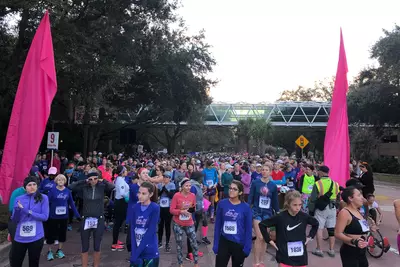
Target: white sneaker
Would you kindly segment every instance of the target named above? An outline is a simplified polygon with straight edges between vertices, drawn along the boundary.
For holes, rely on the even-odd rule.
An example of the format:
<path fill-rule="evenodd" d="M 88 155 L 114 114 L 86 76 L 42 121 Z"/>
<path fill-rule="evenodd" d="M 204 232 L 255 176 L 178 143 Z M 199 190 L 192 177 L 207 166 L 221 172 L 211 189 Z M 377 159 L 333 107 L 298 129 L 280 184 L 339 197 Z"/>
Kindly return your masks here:
<path fill-rule="evenodd" d="M 59 241 L 57 240 L 55 240 L 54 244 L 57 245 L 59 244 Z"/>

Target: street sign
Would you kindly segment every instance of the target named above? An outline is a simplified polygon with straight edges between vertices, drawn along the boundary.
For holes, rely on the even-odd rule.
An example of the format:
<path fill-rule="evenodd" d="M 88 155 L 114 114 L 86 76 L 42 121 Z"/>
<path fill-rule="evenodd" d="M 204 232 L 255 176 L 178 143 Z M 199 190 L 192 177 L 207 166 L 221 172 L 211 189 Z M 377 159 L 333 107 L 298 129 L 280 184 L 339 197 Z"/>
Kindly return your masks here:
<path fill-rule="evenodd" d="M 302 149 L 304 149 L 304 147 L 306 147 L 309 143 L 309 141 L 302 135 L 294 142 Z"/>
<path fill-rule="evenodd" d="M 58 149 L 59 141 L 59 132 L 48 132 L 47 149 L 57 150 Z"/>

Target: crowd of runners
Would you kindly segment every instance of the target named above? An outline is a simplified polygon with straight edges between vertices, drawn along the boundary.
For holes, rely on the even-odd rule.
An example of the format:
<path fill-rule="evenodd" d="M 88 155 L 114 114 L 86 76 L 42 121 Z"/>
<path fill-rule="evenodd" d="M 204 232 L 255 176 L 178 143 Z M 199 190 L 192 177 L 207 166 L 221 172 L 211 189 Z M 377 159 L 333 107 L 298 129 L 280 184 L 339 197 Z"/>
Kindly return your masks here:
<path fill-rule="evenodd" d="M 81 258 L 83 267 L 88 267 L 90 242 L 92 241 L 94 266 L 98 267 L 101 261 L 100 250 L 104 231 L 112 231 L 112 243 L 108 245 L 112 251 L 128 251 L 130 267 L 158 267 L 161 260 L 159 251 L 171 252 L 170 239 L 173 230 L 176 245 L 178 266 L 182 267 L 185 259 L 198 267 L 199 257 L 203 256 L 198 244 L 212 245 L 212 250 L 216 254 L 215 267 L 226 267 L 231 260 L 233 267 L 242 267 L 245 259 L 253 252 L 253 267 L 263 267 L 267 243 L 276 249 L 276 260 L 280 267 L 308 266 L 307 247 L 313 246 L 312 254 L 321 257 L 325 256 L 321 249 L 324 231 L 328 233 L 329 245 L 327 256 L 335 257 L 334 245 L 336 240 L 341 241 L 340 258 L 344 267 L 368 267 L 366 248 L 373 245 L 369 232 L 374 230 L 383 220 L 383 215 L 374 197 L 374 186 L 372 172 L 367 162 L 350 162 L 351 170 L 345 189 L 329 178 L 329 167 L 311 160 L 269 155 L 258 156 L 245 154 L 237 155 L 209 154 L 173 156 L 161 154 L 143 154 L 130 157 L 123 154 L 104 155 L 93 151 L 85 160 L 78 152 L 71 161 L 57 152 L 52 165 L 46 155 L 39 155 L 23 185 L 12 193 L 10 200 L 9 238 L 12 244 L 9 256 L 11 267 L 21 267 L 28 251 L 29 267 L 38 267 L 43 248 L 47 251 L 46 256 L 48 261 L 64 258 L 63 247 L 74 220 L 79 221 L 79 232 L 81 239 Z M 395 214 L 400 226 L 400 200 L 395 202 Z M 122 229 L 128 234 L 126 240 L 120 241 L 119 234 Z M 214 223 L 214 233 L 208 233 L 208 223 Z M 389 242 L 384 237 L 384 249 L 389 249 Z M 182 246 L 186 235 L 187 251 Z M 196 237 L 201 225 L 200 238 Z M 208 236 L 215 237 L 211 243 Z"/>

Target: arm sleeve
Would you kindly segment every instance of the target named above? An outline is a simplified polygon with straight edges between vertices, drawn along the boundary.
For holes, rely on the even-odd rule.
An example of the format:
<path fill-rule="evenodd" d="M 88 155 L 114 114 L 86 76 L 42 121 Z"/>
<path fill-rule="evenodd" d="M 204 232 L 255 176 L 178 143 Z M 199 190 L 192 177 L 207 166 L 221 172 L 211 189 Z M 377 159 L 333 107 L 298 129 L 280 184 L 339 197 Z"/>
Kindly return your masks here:
<path fill-rule="evenodd" d="M 272 204 L 273 210 L 277 213 L 278 213 L 280 209 L 279 208 L 278 192 L 276 189 L 272 194 Z"/>
<path fill-rule="evenodd" d="M 76 218 L 80 218 L 80 215 L 76 208 L 75 203 L 74 203 L 72 195 L 70 190 L 69 193 L 68 203 L 72 210 Z"/>
<path fill-rule="evenodd" d="M 245 218 L 245 243 L 243 248 L 243 252 L 247 255 L 249 255 L 251 251 L 252 247 L 252 212 L 250 208 L 249 206 Z"/>
<path fill-rule="evenodd" d="M 218 252 L 219 241 L 221 233 L 221 228 L 223 216 L 222 211 L 224 210 L 219 206 L 221 205 L 217 205 L 217 211 L 215 223 L 214 230 L 214 237 L 213 250 L 216 255 Z"/>
<path fill-rule="evenodd" d="M 278 216 L 280 215 L 276 215 L 270 218 L 260 222 L 259 225 L 260 231 L 266 243 L 269 243 L 271 240 L 270 236 L 268 232 L 267 228 L 269 228 L 273 226 L 276 226 L 278 222 Z"/>
<path fill-rule="evenodd" d="M 253 199 L 255 194 L 255 190 L 256 186 L 254 182 L 253 184 L 252 182 L 249 195 L 248 199 L 248 203 L 250 206 L 250 208 L 253 202 Z"/>
<path fill-rule="evenodd" d="M 306 213 L 307 219 L 307 223 L 312 226 L 312 227 L 309 232 L 309 237 L 314 238 L 316 234 L 318 229 L 319 223 L 315 218 L 307 214 Z"/>
<path fill-rule="evenodd" d="M 13 212 L 11 218 L 13 222 L 18 222 L 20 220 L 21 210 L 18 206 L 17 201 L 17 199 L 15 199 L 14 203 L 14 207 Z"/>
<path fill-rule="evenodd" d="M 39 221 L 47 221 L 49 216 L 49 204 L 48 199 L 46 195 L 43 195 L 43 198 L 41 202 L 41 211 L 40 213 L 32 211 L 31 216 L 33 218 Z M 24 207 L 23 211 L 28 212 L 28 209 Z"/>
<path fill-rule="evenodd" d="M 176 194 L 172 199 L 170 207 L 170 213 L 173 215 L 178 216 L 180 213 L 180 209 L 177 208 L 177 199 Z"/>
<path fill-rule="evenodd" d="M 82 184 L 83 186 L 86 182 L 86 180 L 83 180 L 75 182 L 68 186 L 70 187 L 68 187 L 71 191 L 75 192 L 79 192 L 82 191 Z"/>

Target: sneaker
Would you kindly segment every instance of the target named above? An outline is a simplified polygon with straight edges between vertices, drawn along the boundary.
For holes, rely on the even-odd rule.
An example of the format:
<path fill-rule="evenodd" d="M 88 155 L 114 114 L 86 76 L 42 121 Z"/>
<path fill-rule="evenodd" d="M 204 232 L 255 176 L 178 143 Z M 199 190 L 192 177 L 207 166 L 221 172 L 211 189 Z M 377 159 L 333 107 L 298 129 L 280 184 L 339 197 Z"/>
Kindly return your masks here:
<path fill-rule="evenodd" d="M 327 253 L 330 257 L 334 258 L 335 256 L 335 251 L 333 250 L 328 250 Z"/>
<path fill-rule="evenodd" d="M 368 239 L 368 247 L 371 253 L 373 253 L 375 245 L 374 242 L 374 238 L 371 236 L 369 236 Z"/>
<path fill-rule="evenodd" d="M 7 236 L 7 241 L 10 242 L 11 242 L 11 235 L 9 233 Z"/>
<path fill-rule="evenodd" d="M 391 247 L 389 241 L 387 237 L 384 237 L 383 240 L 384 251 L 385 253 L 389 251 L 390 247 Z"/>
<path fill-rule="evenodd" d="M 58 245 L 59 243 L 58 239 L 57 241 L 56 239 L 54 242 L 54 245 Z"/>
<path fill-rule="evenodd" d="M 194 261 L 194 257 L 192 253 L 188 253 L 186 257 L 186 260 L 190 261 Z"/>
<path fill-rule="evenodd" d="M 203 237 L 202 240 L 203 243 L 208 245 L 212 244 L 211 243 L 208 239 L 207 237 Z"/>
<path fill-rule="evenodd" d="M 199 240 L 197 240 L 197 242 L 198 246 L 202 244 L 203 244 L 203 242 Z"/>
<path fill-rule="evenodd" d="M 211 217 L 210 219 L 210 223 L 214 224 L 215 222 L 215 221 L 214 217 Z"/>
<path fill-rule="evenodd" d="M 111 246 L 111 250 L 114 251 L 123 251 L 124 250 L 124 246 L 116 244 L 114 244 Z"/>
<path fill-rule="evenodd" d="M 54 256 L 52 251 L 48 251 L 47 256 L 47 260 L 50 261 L 54 260 Z"/>
<path fill-rule="evenodd" d="M 58 249 L 56 253 L 56 257 L 60 259 L 65 258 L 65 255 L 61 249 Z"/>
<path fill-rule="evenodd" d="M 68 231 L 72 231 L 73 229 L 72 230 L 72 225 L 68 225 L 67 228 Z"/>
<path fill-rule="evenodd" d="M 162 242 L 159 242 L 158 245 L 159 250 L 160 249 L 163 248 Z"/>
<path fill-rule="evenodd" d="M 118 245 L 124 246 L 125 244 L 122 242 L 118 240 L 117 242 L 117 246 Z"/>
<path fill-rule="evenodd" d="M 165 247 L 165 251 L 168 253 L 171 252 L 171 248 L 169 244 L 170 243 L 166 243 Z"/>
<path fill-rule="evenodd" d="M 198 255 L 199 257 L 203 257 L 204 255 L 204 253 L 200 251 L 198 251 Z"/>
<path fill-rule="evenodd" d="M 324 255 L 322 251 L 318 249 L 314 249 L 316 250 L 312 251 L 312 254 L 320 257 L 324 257 Z"/>

